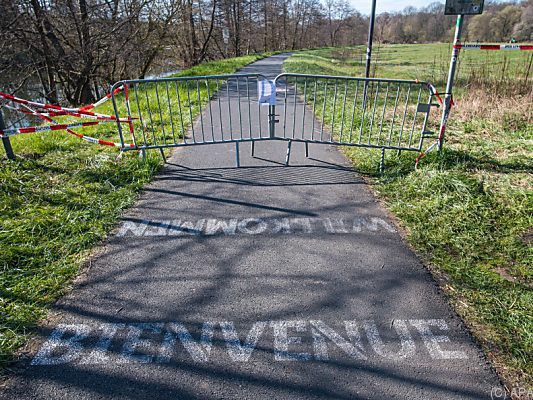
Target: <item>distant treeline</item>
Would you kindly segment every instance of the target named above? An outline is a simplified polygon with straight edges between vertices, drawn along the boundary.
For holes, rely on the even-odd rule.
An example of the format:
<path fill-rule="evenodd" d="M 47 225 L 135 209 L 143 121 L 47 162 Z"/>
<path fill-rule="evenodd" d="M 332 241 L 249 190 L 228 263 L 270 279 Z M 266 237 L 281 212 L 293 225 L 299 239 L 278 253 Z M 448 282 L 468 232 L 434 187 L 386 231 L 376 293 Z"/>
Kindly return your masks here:
<path fill-rule="evenodd" d="M 413 43 L 436 42 L 447 42 L 452 41 L 455 24 L 455 16 L 444 16 L 444 5 L 437 2 L 421 9 L 409 7 L 399 13 L 383 13 L 377 17 L 377 39 L 386 43 Z M 498 3 L 491 1 L 485 1 L 484 14 L 466 17 L 463 39 L 474 42 L 508 42 L 513 40 L 520 41 L 533 41 L 533 0 L 520 2 L 508 2 Z"/>
<path fill-rule="evenodd" d="M 157 67 L 191 66 L 206 60 L 223 58 L 258 52 L 361 44 L 365 42 L 368 28 L 368 18 L 352 8 L 346 0 L 207 0 L 0 0 L 0 89 L 16 92 L 21 89 L 36 88 L 39 96 L 53 102 L 63 99 L 75 104 L 92 102 L 111 83 L 124 78 L 144 77 Z M 377 19 L 375 40 L 382 43 L 406 43 L 450 41 L 453 34 L 454 16 L 444 16 L 444 6 L 440 3 L 434 3 L 422 9 L 406 8 L 403 12 L 380 14 Z M 518 3 L 485 3 L 485 12 L 481 15 L 467 18 L 466 37 L 472 41 L 527 41 L 533 39 L 533 0 Z"/>

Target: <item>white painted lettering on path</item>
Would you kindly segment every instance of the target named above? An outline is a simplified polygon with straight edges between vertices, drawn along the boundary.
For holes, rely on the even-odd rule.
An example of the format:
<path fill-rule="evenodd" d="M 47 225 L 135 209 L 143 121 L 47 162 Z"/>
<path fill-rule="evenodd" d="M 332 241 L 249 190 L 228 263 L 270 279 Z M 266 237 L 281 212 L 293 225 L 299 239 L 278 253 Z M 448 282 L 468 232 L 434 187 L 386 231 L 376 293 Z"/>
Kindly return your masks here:
<path fill-rule="evenodd" d="M 151 237 L 158 236 L 181 236 L 185 237 L 196 236 L 233 236 L 237 234 L 246 235 L 269 234 L 273 235 L 294 234 L 319 234 L 323 233 L 330 234 L 384 233 L 393 233 L 397 230 L 387 221 L 378 217 L 357 217 L 352 219 L 334 218 L 245 218 L 215 219 L 183 220 L 179 219 L 159 221 L 147 220 L 127 220 L 123 221 L 117 235 L 122 236 Z"/>
<path fill-rule="evenodd" d="M 227 357 L 232 362 L 246 362 L 254 360 L 254 352 L 261 342 L 261 354 L 269 353 L 275 362 L 326 361 L 336 357 L 345 357 L 355 360 L 385 359 L 390 360 L 400 360 L 417 357 L 439 360 L 464 359 L 468 357 L 445 332 L 449 329 L 445 319 L 398 319 L 385 328 L 372 320 L 350 320 L 331 325 L 321 320 L 302 320 L 258 321 L 251 324 L 249 328 L 237 327 L 233 321 L 208 321 L 201 324 L 201 333 L 192 335 L 199 326 L 179 322 L 121 323 L 107 323 L 95 326 L 87 324 L 60 324 L 52 332 L 33 359 L 31 364 L 51 366 L 70 363 L 91 364 L 130 363 L 169 363 L 181 350 L 195 362 L 204 363 L 219 357 Z M 217 341 L 213 339 L 218 332 Z M 215 346 L 218 351 L 214 353 Z"/>

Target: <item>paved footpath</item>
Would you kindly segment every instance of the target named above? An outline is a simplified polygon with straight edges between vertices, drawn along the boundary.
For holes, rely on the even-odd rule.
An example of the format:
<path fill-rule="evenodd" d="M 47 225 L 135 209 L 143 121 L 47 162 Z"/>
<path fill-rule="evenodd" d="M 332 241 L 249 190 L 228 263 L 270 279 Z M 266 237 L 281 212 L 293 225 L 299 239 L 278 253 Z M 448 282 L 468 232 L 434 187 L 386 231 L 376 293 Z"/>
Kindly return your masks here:
<path fill-rule="evenodd" d="M 235 168 L 235 147 L 229 144 L 178 149 L 163 172 L 146 188 L 138 204 L 124 215 L 120 225 L 77 288 L 54 307 L 60 316 L 41 328 L 33 353 L 0 393 L 1 399 L 369 399 L 491 399 L 491 388 L 500 386 L 497 378 L 428 272 L 403 241 L 387 213 L 335 147 L 310 145 L 310 158 L 305 158 L 303 144 L 293 144 L 290 167 L 284 167 L 285 142 L 261 142 L 256 145 L 256 158 L 251 157 L 249 145 L 241 145 L 241 168 Z M 261 60 L 242 70 L 276 76 L 286 55 Z"/>

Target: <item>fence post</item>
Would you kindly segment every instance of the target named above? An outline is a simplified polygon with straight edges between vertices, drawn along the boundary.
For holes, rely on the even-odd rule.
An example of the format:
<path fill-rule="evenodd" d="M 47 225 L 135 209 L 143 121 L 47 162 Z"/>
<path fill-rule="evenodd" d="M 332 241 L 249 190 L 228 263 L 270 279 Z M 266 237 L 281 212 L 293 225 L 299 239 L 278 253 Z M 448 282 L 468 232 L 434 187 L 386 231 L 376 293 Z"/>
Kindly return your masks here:
<path fill-rule="evenodd" d="M 2 137 L 2 141 L 6 154 L 7 158 L 11 160 L 15 160 L 15 155 L 13 151 L 9 137 Z M 6 128 L 1 110 L 0 111 L 0 131 L 2 131 Z"/>
<path fill-rule="evenodd" d="M 464 15 L 458 15 L 456 24 L 452 55 L 450 65 L 446 87 L 445 97 L 442 116 L 439 130 L 438 147 L 439 152 L 442 151 L 447 121 L 448 120 L 453 100 L 452 95 L 452 91 L 460 48 L 455 46 L 460 44 L 460 40 L 463 24 Z"/>

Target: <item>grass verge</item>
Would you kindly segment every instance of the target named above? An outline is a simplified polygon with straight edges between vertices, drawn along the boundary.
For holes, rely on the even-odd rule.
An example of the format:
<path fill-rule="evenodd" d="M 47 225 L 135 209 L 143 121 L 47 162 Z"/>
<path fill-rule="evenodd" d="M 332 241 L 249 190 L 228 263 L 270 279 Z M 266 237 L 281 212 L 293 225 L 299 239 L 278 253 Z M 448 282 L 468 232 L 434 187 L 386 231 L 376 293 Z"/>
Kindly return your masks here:
<path fill-rule="evenodd" d="M 64 132 L 49 132 L 40 134 L 22 135 L 11 138 L 17 161 L 7 161 L 2 153 L 0 162 L 0 372 L 5 368 L 19 347 L 25 343 L 36 323 L 45 316 L 49 305 L 66 291 L 93 247 L 103 239 L 115 225 L 123 210 L 133 204 L 139 191 L 161 167 L 161 159 L 154 153 L 149 152 L 146 161 L 140 160 L 136 152 L 124 154 L 121 160 L 117 160 L 117 150 L 84 142 Z M 205 63 L 182 72 L 178 76 L 213 74 L 229 74 L 265 55 L 254 55 Z M 114 123 L 82 130 L 84 134 L 101 138 L 117 138 Z M 95 111 L 112 114 L 112 105 L 108 102 Z M 193 118 L 199 111 L 198 104 L 191 105 Z M 201 101 L 207 102 L 207 96 L 203 92 Z"/>
<path fill-rule="evenodd" d="M 379 150 L 345 148 L 345 153 L 359 171 L 366 175 L 376 191 L 406 230 L 410 244 L 428 263 L 455 307 L 479 341 L 506 383 L 512 387 L 533 388 L 533 278 L 531 246 L 533 239 L 533 89 L 519 81 L 526 79 L 522 70 L 527 64 L 529 55 L 491 53 L 490 65 L 486 65 L 486 52 L 462 53 L 463 69 L 459 71 L 456 106 L 452 112 L 445 151 L 440 155 L 433 153 L 423 160 L 419 169 L 414 169 L 415 154 L 389 152 L 386 157 L 386 171 L 378 176 Z M 377 60 L 377 76 L 384 77 L 429 80 L 443 86 L 449 54 L 447 45 L 384 45 Z M 300 52 L 286 61 L 284 67 L 287 72 L 362 76 L 364 67 L 355 56 L 361 49 L 323 49 Z M 482 66 L 487 72 L 482 75 L 469 71 L 479 71 Z M 496 66 L 503 65 L 507 79 Z M 436 61 L 438 55 L 445 52 L 448 56 Z M 435 54 L 424 61 L 423 54 Z M 495 89 L 507 87 L 505 91 Z"/>

